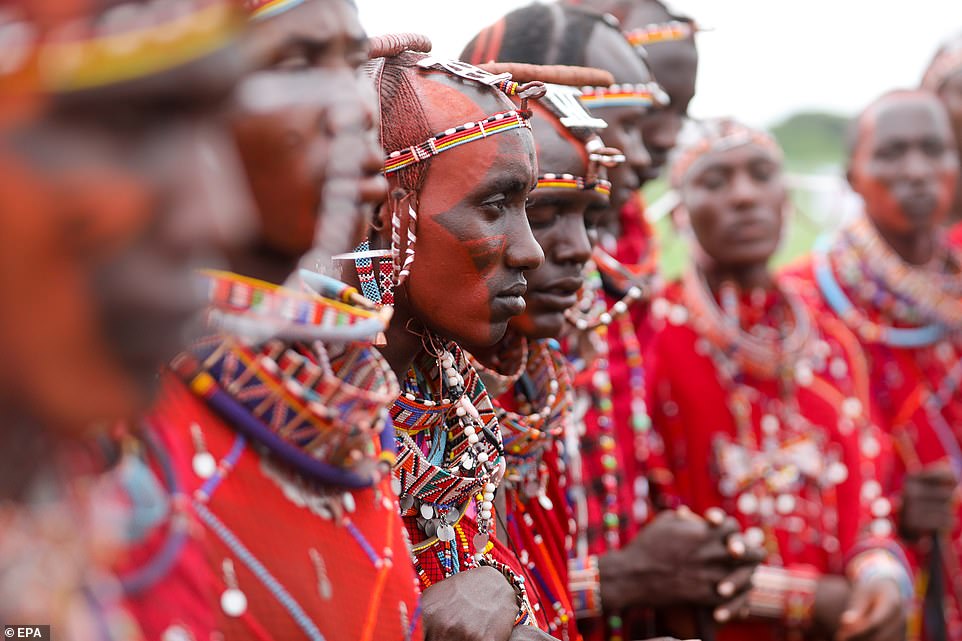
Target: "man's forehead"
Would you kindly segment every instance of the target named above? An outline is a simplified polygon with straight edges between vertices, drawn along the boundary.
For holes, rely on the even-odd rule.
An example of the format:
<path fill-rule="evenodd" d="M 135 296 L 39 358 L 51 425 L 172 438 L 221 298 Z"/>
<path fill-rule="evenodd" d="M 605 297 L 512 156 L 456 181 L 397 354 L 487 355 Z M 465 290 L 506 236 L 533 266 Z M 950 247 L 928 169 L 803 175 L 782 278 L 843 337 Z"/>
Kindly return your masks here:
<path fill-rule="evenodd" d="M 948 135 L 945 118 L 941 116 L 941 107 L 934 98 L 917 94 L 907 94 L 888 97 L 875 104 L 864 116 L 863 133 L 868 125 L 869 133 L 873 133 L 876 141 L 893 137 L 904 138 L 911 138 L 935 135 Z"/>

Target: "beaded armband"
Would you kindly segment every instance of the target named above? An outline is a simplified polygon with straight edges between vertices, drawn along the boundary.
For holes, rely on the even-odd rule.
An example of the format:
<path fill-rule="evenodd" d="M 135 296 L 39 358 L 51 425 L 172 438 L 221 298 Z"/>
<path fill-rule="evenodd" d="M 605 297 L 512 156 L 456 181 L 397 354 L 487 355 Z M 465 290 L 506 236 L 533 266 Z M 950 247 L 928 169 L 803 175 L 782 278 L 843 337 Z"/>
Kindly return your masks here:
<path fill-rule="evenodd" d="M 479 561 L 479 565 L 486 565 L 492 567 L 502 573 L 506 580 L 510 583 L 516 594 L 516 600 L 518 607 L 518 612 L 514 622 L 514 626 L 527 625 L 535 625 L 536 620 L 533 609 L 528 598 L 524 578 L 513 571 L 509 566 L 494 560 L 489 556 L 484 556 Z"/>
<path fill-rule="evenodd" d="M 574 558 L 569 560 L 569 587 L 571 594 L 571 599 L 576 618 L 595 618 L 602 614 L 600 573 L 597 556 L 590 555 L 585 558 Z"/>
<path fill-rule="evenodd" d="M 783 620 L 789 627 L 804 627 L 811 621 L 819 573 L 813 566 L 797 565 L 787 569 L 763 565 L 758 567 L 753 576 L 753 586 L 748 598 L 749 613 L 754 617 Z"/>
<path fill-rule="evenodd" d="M 904 601 L 908 602 L 912 600 L 914 592 L 911 578 L 907 569 L 891 551 L 877 548 L 860 553 L 851 560 L 846 568 L 848 577 L 852 583 L 865 583 L 888 579 L 895 582 Z"/>

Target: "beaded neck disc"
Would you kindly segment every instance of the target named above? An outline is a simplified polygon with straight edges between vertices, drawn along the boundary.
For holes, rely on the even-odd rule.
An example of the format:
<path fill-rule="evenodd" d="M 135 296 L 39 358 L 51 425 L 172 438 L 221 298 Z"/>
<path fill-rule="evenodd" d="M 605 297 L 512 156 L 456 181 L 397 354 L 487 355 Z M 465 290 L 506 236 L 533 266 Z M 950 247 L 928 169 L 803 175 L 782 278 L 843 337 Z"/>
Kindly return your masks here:
<path fill-rule="evenodd" d="M 270 340 L 257 349 L 235 339 L 217 336 L 198 342 L 191 350 L 173 359 L 172 368 L 184 378 L 196 393 L 206 398 L 216 393 L 226 394 L 247 414 L 244 426 L 252 437 L 283 461 L 312 476 L 313 460 L 341 469 L 360 469 L 383 454 L 389 456 L 391 448 L 377 447 L 387 419 L 384 409 L 397 395 L 399 388 L 393 372 L 377 350 L 368 346 L 351 345 L 331 357 L 322 344 L 290 344 Z"/>

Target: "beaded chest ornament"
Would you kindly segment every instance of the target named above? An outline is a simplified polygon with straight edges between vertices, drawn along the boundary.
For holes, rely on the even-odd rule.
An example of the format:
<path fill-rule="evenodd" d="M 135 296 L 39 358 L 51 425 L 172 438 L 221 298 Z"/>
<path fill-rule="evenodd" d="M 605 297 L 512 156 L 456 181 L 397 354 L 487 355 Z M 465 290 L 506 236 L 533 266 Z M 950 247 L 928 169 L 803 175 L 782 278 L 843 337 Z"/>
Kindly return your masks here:
<path fill-rule="evenodd" d="M 624 32 L 624 36 L 633 47 L 643 47 L 654 44 L 684 40 L 692 37 L 701 30 L 694 22 L 679 20 L 674 20 L 663 23 L 656 23 Z"/>

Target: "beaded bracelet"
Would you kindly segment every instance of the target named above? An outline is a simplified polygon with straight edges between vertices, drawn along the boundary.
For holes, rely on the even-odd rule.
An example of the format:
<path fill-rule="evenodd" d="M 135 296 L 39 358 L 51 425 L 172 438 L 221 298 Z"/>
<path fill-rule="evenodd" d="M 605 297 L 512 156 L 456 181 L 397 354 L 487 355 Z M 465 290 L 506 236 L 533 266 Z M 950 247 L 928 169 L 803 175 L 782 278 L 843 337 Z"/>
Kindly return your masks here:
<path fill-rule="evenodd" d="M 789 627 L 801 627 L 807 624 L 811 619 L 814 607 L 817 582 L 820 575 L 812 566 L 801 565 L 785 568 L 762 565 L 757 568 L 752 579 L 753 586 L 748 597 L 749 614 L 754 617 L 783 620 Z"/>
<path fill-rule="evenodd" d="M 571 593 L 571 600 L 576 618 L 593 618 L 602 615 L 600 572 L 596 555 L 590 555 L 584 558 L 575 558 L 569 559 L 569 589 Z"/>
<path fill-rule="evenodd" d="M 482 556 L 479 560 L 479 565 L 484 565 L 489 566 L 499 571 L 512 586 L 516 594 L 516 598 L 518 606 L 518 611 L 514 623 L 515 627 L 522 625 L 535 625 L 536 618 L 529 600 L 527 594 L 524 577 L 517 574 L 508 566 L 495 560 L 489 556 Z"/>

